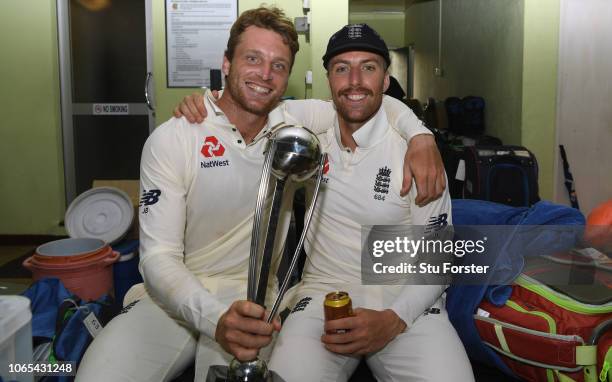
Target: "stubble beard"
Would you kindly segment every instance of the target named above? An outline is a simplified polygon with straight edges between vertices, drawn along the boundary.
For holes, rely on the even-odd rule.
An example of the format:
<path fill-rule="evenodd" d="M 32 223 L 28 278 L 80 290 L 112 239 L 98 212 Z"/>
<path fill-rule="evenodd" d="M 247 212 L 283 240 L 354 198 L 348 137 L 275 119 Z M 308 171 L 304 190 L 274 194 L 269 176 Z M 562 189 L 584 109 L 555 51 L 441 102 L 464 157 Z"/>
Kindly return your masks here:
<path fill-rule="evenodd" d="M 230 72 L 227 78 L 228 79 L 226 89 L 230 94 L 235 102 L 243 109 L 247 112 L 257 115 L 262 116 L 266 116 L 277 106 L 280 101 L 280 97 L 271 100 L 260 107 L 255 107 L 251 105 L 246 101 L 248 98 L 244 93 L 246 90 L 241 89 L 239 85 L 240 80 L 233 78 L 232 73 L 230 68 Z"/>
<path fill-rule="evenodd" d="M 382 106 L 382 102 L 379 103 L 377 107 L 373 107 L 372 110 L 367 111 L 363 107 L 364 111 L 360 110 L 359 113 L 352 113 L 353 109 L 346 105 L 341 102 L 336 102 L 336 108 L 339 115 L 345 122 L 353 124 L 363 124 L 370 120 Z"/>
<path fill-rule="evenodd" d="M 372 110 L 365 110 L 369 108 L 367 104 L 362 107 L 361 108 L 358 113 L 351 113 L 356 109 L 351 109 L 351 107 L 341 102 L 345 98 L 346 93 L 350 92 L 350 89 L 344 89 L 338 92 L 338 96 L 335 97 L 334 102 L 339 115 L 344 121 L 353 124 L 362 124 L 370 120 L 372 117 L 380 108 L 382 104 L 382 99 L 378 106 L 379 107 L 373 107 Z M 361 90 L 365 92 L 367 97 L 371 97 L 373 95 L 373 91 L 369 89 L 364 88 L 360 88 L 356 90 Z"/>

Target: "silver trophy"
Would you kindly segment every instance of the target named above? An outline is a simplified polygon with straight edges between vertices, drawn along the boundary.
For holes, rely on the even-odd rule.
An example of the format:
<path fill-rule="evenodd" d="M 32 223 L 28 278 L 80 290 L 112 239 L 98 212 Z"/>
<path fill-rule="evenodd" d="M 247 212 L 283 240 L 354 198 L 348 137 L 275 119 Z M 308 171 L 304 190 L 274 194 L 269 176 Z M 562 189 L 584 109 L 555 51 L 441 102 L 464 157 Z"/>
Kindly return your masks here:
<path fill-rule="evenodd" d="M 321 182 L 326 154 L 322 154 L 318 138 L 310 131 L 302 127 L 288 125 L 277 130 L 269 139 L 255 208 L 249 265 L 247 299 L 260 305 L 264 306 L 277 229 L 285 187 L 290 182 L 302 182 L 316 175 L 316 181 L 311 203 L 305 216 L 304 228 L 277 296 L 267 318 L 269 324 L 277 312 L 284 294 L 288 288 L 291 276 L 298 259 L 313 213 Z M 234 358 L 229 366 L 227 381 L 235 382 L 269 381 L 270 374 L 264 361 L 259 359 L 246 362 L 241 362 Z M 269 210 L 265 208 L 270 188 L 273 188 Z M 263 225 L 267 227 L 266 231 L 262 232 Z"/>

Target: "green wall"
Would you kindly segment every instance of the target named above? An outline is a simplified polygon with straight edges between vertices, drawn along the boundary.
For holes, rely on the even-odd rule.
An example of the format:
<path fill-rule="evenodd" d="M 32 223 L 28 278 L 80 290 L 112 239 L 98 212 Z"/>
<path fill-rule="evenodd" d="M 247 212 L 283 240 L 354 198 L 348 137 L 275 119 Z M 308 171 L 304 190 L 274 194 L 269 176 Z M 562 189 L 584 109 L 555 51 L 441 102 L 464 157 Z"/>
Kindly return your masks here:
<path fill-rule="evenodd" d="M 331 95 L 325 69 L 322 64 L 322 58 L 325 53 L 330 36 L 348 23 L 348 0 L 311 0 L 311 67 L 313 71 L 312 98 L 325 99 L 329 99 Z"/>
<path fill-rule="evenodd" d="M 429 96 L 441 99 L 451 95 L 481 94 L 487 99 L 487 122 L 490 133 L 499 136 L 507 143 L 520 143 L 534 151 L 540 164 L 541 196 L 551 198 L 553 177 L 559 10 L 559 0 L 514 0 L 510 1 L 462 0 L 444 3 L 443 28 L 443 57 L 444 78 L 433 77 L 433 68 L 437 61 L 437 1 L 419 2 L 406 8 L 404 33 L 397 33 L 398 41 L 415 44 L 417 54 L 416 73 L 416 96 L 423 101 Z M 2 119 L 0 126 L 0 210 L 0 234 L 58 234 L 64 231 L 58 226 L 64 215 L 64 198 L 56 18 L 55 0 L 3 0 L 3 12 L 0 18 L 0 45 L 5 53 L 0 61 L 0 78 L 2 85 L 0 96 Z M 329 36 L 349 21 L 349 0 L 311 0 L 311 27 L 310 42 L 300 35 L 300 48 L 286 94 L 299 98 L 307 97 L 328 98 L 329 92 L 326 77 L 321 62 Z M 153 0 L 154 56 L 155 91 L 158 124 L 169 118 L 173 107 L 185 95 L 199 89 L 166 89 L 164 0 Z M 285 10 L 291 18 L 304 15 L 299 0 L 277 0 L 276 4 Z M 240 0 L 240 11 L 260 5 L 258 0 Z M 308 69 L 313 70 L 314 84 L 305 89 L 304 76 Z M 395 27 L 388 31 L 382 26 L 381 33 L 387 40 Z"/>
<path fill-rule="evenodd" d="M 554 180 L 556 113 L 560 11 L 560 0 L 526 0 L 525 7 L 523 62 L 524 71 L 522 84 L 523 88 L 522 111 L 522 143 L 536 154 L 539 166 L 539 176 L 540 196 L 544 199 L 552 200 L 553 196 Z"/>
<path fill-rule="evenodd" d="M 299 35 L 300 50 L 297 55 L 288 86 L 286 95 L 298 98 L 329 98 L 329 90 L 321 59 L 325 51 L 329 37 L 343 26 L 348 23 L 348 0 L 311 0 L 312 23 L 309 42 L 304 34 Z M 201 90 L 197 88 L 189 89 L 167 89 L 166 72 L 166 58 L 164 8 L 164 0 L 154 0 L 153 15 L 154 41 L 154 68 L 156 107 L 156 121 L 158 125 L 171 117 L 174 106 L 186 95 Z M 291 19 L 305 16 L 302 7 L 302 1 L 296 0 L 277 0 L 273 4 L 284 10 Z M 239 12 L 259 6 L 262 2 L 258 0 L 239 0 Z M 313 84 L 307 87 L 305 83 L 306 70 L 313 70 Z"/>
<path fill-rule="evenodd" d="M 520 144 L 532 150 L 537 157 L 540 169 L 539 176 L 540 196 L 545 199 L 553 199 L 554 158 L 560 0 L 463 0 L 459 1 L 443 1 L 442 32 L 442 66 L 444 74 L 442 78 L 433 76 L 433 69 L 438 63 L 438 23 L 439 1 L 420 2 L 406 7 L 406 43 L 415 45 L 415 97 L 424 102 L 429 97 L 444 99 L 449 96 L 482 95 L 486 101 L 486 118 L 487 132 L 502 139 L 507 144 Z"/>
<path fill-rule="evenodd" d="M 359 0 L 357 1 L 353 0 L 349 2 L 349 23 L 367 23 L 381 35 L 390 49 L 402 48 L 406 46 L 405 39 L 405 10 L 406 6 L 404 1 L 374 0 L 369 1 Z"/>
<path fill-rule="evenodd" d="M 0 224 L 0 234 L 63 234 L 64 230 L 58 225 L 63 219 L 65 208 L 60 105 L 59 74 L 55 0 L 2 0 L 3 11 L 0 17 L 0 45 L 5 53 L 0 61 L 0 77 L 2 84 L 0 95 L 2 117 L 0 143 L 0 209 L 2 213 Z M 286 94 L 300 99 L 305 96 L 328 97 L 327 81 L 320 61 L 330 34 L 348 22 L 348 0 L 312 0 L 311 5 L 312 11 L 318 18 L 313 24 L 309 42 L 303 34 L 299 36 L 300 48 Z M 155 93 L 158 125 L 169 118 L 173 108 L 184 96 L 200 89 L 167 89 L 166 81 L 164 0 L 153 0 L 153 36 Z M 284 9 L 290 18 L 304 16 L 301 0 L 277 0 L 275 4 Z M 261 5 L 259 0 L 239 0 L 240 11 Z M 307 88 L 304 79 L 307 70 L 314 70 L 314 85 Z"/>
<path fill-rule="evenodd" d="M 60 100 L 55 0 L 3 0 L 0 21 L 0 46 L 3 53 L 0 62 L 0 81 L 2 88 L 0 92 L 0 108 L 2 116 L 0 126 L 0 234 L 55 234 L 60 232 L 58 225 L 63 218 L 64 208 L 64 198 L 60 111 Z"/>
<path fill-rule="evenodd" d="M 383 38 L 390 49 L 405 47 L 405 18 L 404 14 L 382 14 L 378 15 L 374 18 L 365 12 L 349 13 L 349 23 L 366 23 L 378 32 Z"/>
<path fill-rule="evenodd" d="M 424 102 L 430 97 L 443 100 L 450 96 L 480 95 L 486 99 L 486 128 L 488 133 L 498 137 L 508 144 L 520 144 L 521 138 L 523 15 L 523 0 L 502 1 L 480 0 L 464 0 L 460 1 L 444 1 L 442 11 L 442 40 L 441 61 L 444 77 L 434 77 L 434 69 L 438 64 L 438 39 L 439 1 L 417 3 L 406 8 L 406 43 L 415 45 L 415 97 Z"/>
<path fill-rule="evenodd" d="M 182 88 L 167 88 L 166 63 L 164 0 L 153 0 L 154 58 L 154 69 L 156 105 L 156 121 L 158 125 L 170 118 L 174 107 L 185 95 L 201 91 L 197 88 L 188 89 Z M 304 98 L 305 92 L 305 73 L 311 66 L 311 44 L 306 41 L 305 35 L 299 34 L 299 40 L 300 46 L 285 95 L 297 98 Z M 283 9 L 289 18 L 303 17 L 302 2 L 295 0 L 277 0 L 273 4 Z M 239 0 L 239 12 L 256 7 L 262 4 L 261 0 Z M 306 93 L 309 97 L 311 93 Z"/>

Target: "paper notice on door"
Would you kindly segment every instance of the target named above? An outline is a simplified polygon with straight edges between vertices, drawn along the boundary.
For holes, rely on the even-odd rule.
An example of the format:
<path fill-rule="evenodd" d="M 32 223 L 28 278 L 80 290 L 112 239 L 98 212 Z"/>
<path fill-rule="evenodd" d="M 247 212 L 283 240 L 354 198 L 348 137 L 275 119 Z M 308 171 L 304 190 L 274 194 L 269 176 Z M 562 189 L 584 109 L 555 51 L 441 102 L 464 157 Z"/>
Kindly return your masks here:
<path fill-rule="evenodd" d="M 166 34 L 167 56 L 167 77 L 168 87 L 210 87 L 210 69 L 221 69 L 222 60 L 232 24 L 236 20 L 238 11 L 237 0 L 166 0 Z"/>

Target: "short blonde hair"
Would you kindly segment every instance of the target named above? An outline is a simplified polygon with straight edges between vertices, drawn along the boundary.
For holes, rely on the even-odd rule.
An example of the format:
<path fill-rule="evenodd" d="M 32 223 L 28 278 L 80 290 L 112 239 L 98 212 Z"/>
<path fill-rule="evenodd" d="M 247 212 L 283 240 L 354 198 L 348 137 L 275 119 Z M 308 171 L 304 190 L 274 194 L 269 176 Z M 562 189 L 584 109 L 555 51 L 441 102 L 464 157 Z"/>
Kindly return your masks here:
<path fill-rule="evenodd" d="M 240 41 L 241 34 L 250 26 L 255 26 L 273 31 L 277 33 L 282 37 L 284 42 L 290 49 L 292 55 L 291 62 L 292 67 L 297 52 L 299 48 L 298 36 L 293 23 L 285 14 L 282 10 L 276 7 L 268 7 L 262 6 L 258 8 L 248 10 L 242 13 L 234 23 L 230 31 L 230 35 L 225 53 L 228 60 L 231 61 L 236 47 Z"/>

